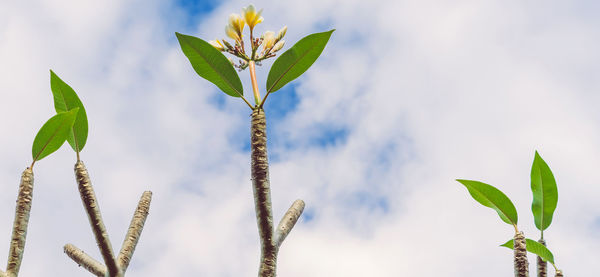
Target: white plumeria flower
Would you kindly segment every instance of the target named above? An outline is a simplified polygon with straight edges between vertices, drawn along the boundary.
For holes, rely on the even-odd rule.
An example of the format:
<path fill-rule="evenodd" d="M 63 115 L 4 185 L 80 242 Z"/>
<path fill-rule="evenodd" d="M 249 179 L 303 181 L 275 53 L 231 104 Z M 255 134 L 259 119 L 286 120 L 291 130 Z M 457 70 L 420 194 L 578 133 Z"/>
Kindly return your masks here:
<path fill-rule="evenodd" d="M 241 42 L 243 29 L 244 29 L 245 23 L 241 16 L 237 14 L 231 14 L 229 17 L 229 24 L 227 25 L 225 30 L 227 35 L 231 38 L 237 41 Z"/>
<path fill-rule="evenodd" d="M 253 5 L 249 5 L 248 7 L 244 8 L 242 8 L 242 16 L 243 16 L 251 31 L 252 31 L 256 24 L 260 23 L 265 19 L 261 16 L 262 10 L 258 11 L 258 13 Z"/>

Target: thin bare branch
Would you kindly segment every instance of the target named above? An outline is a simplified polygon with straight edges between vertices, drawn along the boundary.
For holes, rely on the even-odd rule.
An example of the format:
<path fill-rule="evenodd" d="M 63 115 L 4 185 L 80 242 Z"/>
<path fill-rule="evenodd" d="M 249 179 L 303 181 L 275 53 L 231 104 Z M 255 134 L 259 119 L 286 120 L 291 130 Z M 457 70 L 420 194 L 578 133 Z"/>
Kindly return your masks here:
<path fill-rule="evenodd" d="M 118 265 L 122 272 L 125 273 L 129 264 L 138 242 L 144 226 L 146 219 L 148 215 L 152 196 L 152 191 L 145 191 L 142 195 L 130 224 L 128 231 L 117 259 Z"/>
<path fill-rule="evenodd" d="M 86 168 L 82 161 L 78 161 L 75 165 L 75 173 L 81 198 L 85 209 L 97 243 L 106 266 L 110 277 L 123 276 L 116 263 L 107 231 L 102 219 L 98 203 Z"/>
<path fill-rule="evenodd" d="M 274 238 L 276 247 L 279 248 L 296 223 L 303 211 L 305 206 L 304 200 L 299 199 L 294 202 L 285 214 L 281 220 L 275 232 L 275 236 Z"/>
<path fill-rule="evenodd" d="M 64 247 L 64 252 L 74 261 L 80 266 L 84 268 L 93 274 L 97 276 L 102 277 L 106 276 L 107 270 L 105 266 L 75 246 L 71 244 L 66 244 Z"/>
<path fill-rule="evenodd" d="M 264 110 L 258 108 L 253 110 L 251 117 L 251 171 L 257 221 L 261 246 L 261 258 L 260 263 L 259 276 L 264 277 L 273 277 L 276 273 L 276 266 L 277 250 L 273 238 L 273 221 L 269 177 L 269 168 L 267 154 L 266 119 Z"/>
<path fill-rule="evenodd" d="M 34 178 L 32 168 L 28 168 L 23 171 L 19 188 L 15 212 L 15 216 L 13 226 L 13 231 L 11 239 L 6 272 L 6 276 L 16 276 L 18 275 L 22 260 L 26 241 L 27 229 L 32 203 Z"/>

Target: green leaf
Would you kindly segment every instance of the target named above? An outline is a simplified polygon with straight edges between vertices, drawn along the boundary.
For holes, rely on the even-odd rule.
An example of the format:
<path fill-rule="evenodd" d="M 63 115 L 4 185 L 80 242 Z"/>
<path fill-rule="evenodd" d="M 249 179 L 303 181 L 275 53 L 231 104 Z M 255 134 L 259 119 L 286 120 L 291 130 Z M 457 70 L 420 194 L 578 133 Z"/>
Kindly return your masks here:
<path fill-rule="evenodd" d="M 527 238 L 526 241 L 526 247 L 527 251 L 536 255 L 540 257 L 545 261 L 554 264 L 554 258 L 552 253 L 547 247 L 536 241 Z M 510 249 L 513 249 L 514 245 L 514 239 L 512 239 L 501 245 L 500 246 L 506 247 Z"/>
<path fill-rule="evenodd" d="M 315 62 L 322 52 L 331 35 L 334 30 L 320 33 L 314 33 L 303 38 L 288 50 L 283 53 L 280 57 L 276 59 L 271 68 L 268 75 L 266 87 L 268 92 L 273 92 L 278 90 L 288 83 L 301 75 Z"/>
<path fill-rule="evenodd" d="M 516 209 L 511 201 L 503 192 L 492 186 L 478 181 L 466 180 L 457 179 L 457 181 L 464 185 L 468 190 L 472 197 L 481 204 L 487 207 L 489 207 L 495 210 L 503 221 L 512 225 L 517 225 L 518 217 Z"/>
<path fill-rule="evenodd" d="M 79 108 L 75 108 L 68 112 L 62 112 L 52 117 L 41 127 L 34 140 L 32 150 L 32 156 L 34 161 L 38 161 L 59 149 L 64 143 L 67 138 L 76 119 Z"/>
<path fill-rule="evenodd" d="M 55 109 L 57 113 L 70 111 L 75 108 L 80 108 L 67 140 L 75 152 L 80 152 L 85 146 L 88 135 L 88 123 L 85 108 L 74 90 L 57 76 L 51 69 L 50 71 L 51 76 L 50 80 L 52 93 L 53 93 Z"/>
<path fill-rule="evenodd" d="M 557 185 L 551 170 L 536 150 L 531 171 L 531 189 L 533 194 L 532 211 L 534 216 L 535 226 L 542 231 L 549 227 L 552 221 L 553 215 L 557 205 L 558 197 Z"/>
<path fill-rule="evenodd" d="M 214 84 L 225 93 L 234 97 L 243 97 L 243 87 L 240 79 L 230 61 L 218 50 L 206 41 L 196 37 L 176 33 L 179 42 L 183 52 L 189 60 L 197 74 Z"/>

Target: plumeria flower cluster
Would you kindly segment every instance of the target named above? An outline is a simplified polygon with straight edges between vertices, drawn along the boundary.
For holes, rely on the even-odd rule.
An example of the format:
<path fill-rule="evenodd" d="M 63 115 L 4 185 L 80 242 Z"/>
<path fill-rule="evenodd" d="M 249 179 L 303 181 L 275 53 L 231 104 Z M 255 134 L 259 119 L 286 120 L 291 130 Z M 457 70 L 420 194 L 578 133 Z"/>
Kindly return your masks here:
<path fill-rule="evenodd" d="M 225 32 L 228 37 L 234 40 L 233 45 L 224 39 L 218 40 L 212 40 L 208 42 L 220 51 L 229 53 L 241 59 L 237 65 L 230 59 L 233 65 L 241 71 L 249 66 L 250 61 L 254 61 L 258 66 L 262 60 L 276 56 L 275 53 L 282 49 L 285 42 L 283 39 L 287 30 L 287 26 L 285 26 L 276 34 L 272 31 L 267 31 L 259 37 L 254 37 L 254 27 L 265 19 L 261 16 L 262 10 L 257 11 L 252 4 L 247 7 L 242 9 L 242 14 L 230 14 L 228 24 L 225 28 Z M 250 56 L 246 54 L 243 38 L 243 31 L 246 24 L 250 31 L 250 43 L 251 49 Z M 262 45 L 262 49 L 259 49 Z"/>

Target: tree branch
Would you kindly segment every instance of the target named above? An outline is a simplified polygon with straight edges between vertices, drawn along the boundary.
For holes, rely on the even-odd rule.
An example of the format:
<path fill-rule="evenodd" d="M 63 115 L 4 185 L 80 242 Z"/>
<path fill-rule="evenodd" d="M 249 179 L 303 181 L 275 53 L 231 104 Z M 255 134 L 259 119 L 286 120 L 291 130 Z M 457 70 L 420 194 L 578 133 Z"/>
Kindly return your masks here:
<path fill-rule="evenodd" d="M 80 266 L 81 266 L 87 270 L 91 273 L 97 276 L 102 277 L 106 276 L 107 270 L 105 266 L 91 257 L 75 246 L 71 244 L 66 244 L 64 247 L 64 252 L 74 261 Z"/>
<path fill-rule="evenodd" d="M 110 277 L 119 276 L 123 276 L 116 263 L 106 227 L 103 222 L 98 204 L 89 176 L 88 172 L 82 161 L 77 161 L 75 168 L 75 173 L 81 198 L 93 231 L 96 241 L 106 265 Z"/>
<path fill-rule="evenodd" d="M 258 108 L 253 110 L 251 117 L 251 171 L 254 197 L 257 222 L 261 246 L 261 256 L 259 272 L 259 277 L 274 277 L 276 272 L 276 264 L 277 252 L 275 244 L 273 240 L 273 221 L 268 168 L 266 126 L 266 119 L 264 110 Z"/>
<path fill-rule="evenodd" d="M 541 257 L 537 256 L 537 267 L 538 277 L 547 277 L 547 262 L 543 261 Z M 545 246 L 546 246 L 546 243 L 544 239 L 541 238 L 537 241 L 541 244 Z"/>
<path fill-rule="evenodd" d="M 117 259 L 118 265 L 122 272 L 125 273 L 129 264 L 138 242 L 144 226 L 146 219 L 148 215 L 152 196 L 152 191 L 145 191 L 142 195 L 130 224 L 128 231 Z"/>
<path fill-rule="evenodd" d="M 33 172 L 31 168 L 28 168 L 23 171 L 19 188 L 15 212 L 15 216 L 13 226 L 13 231 L 11 239 L 6 272 L 6 276 L 17 276 L 21 265 L 26 239 L 28 223 L 32 204 L 34 177 L 33 179 Z"/>
<path fill-rule="evenodd" d="M 516 232 L 514 238 L 514 263 L 515 277 L 529 277 L 528 267 L 529 265 L 527 258 L 526 241 L 523 232 Z"/>
<path fill-rule="evenodd" d="M 290 232 L 296 223 L 302 213 L 304 209 L 305 205 L 304 201 L 299 199 L 294 202 L 285 214 L 281 220 L 275 232 L 275 236 L 274 238 L 277 249 L 279 249 L 282 243 Z"/>

